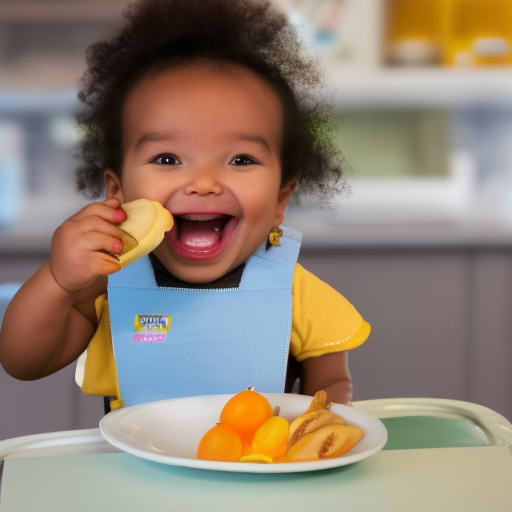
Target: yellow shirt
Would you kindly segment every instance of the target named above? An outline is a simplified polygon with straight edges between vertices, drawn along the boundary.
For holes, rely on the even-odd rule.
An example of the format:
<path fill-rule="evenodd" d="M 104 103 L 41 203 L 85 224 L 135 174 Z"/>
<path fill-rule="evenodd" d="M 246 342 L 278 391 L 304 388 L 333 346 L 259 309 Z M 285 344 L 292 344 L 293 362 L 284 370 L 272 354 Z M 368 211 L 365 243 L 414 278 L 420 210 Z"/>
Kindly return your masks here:
<path fill-rule="evenodd" d="M 364 343 L 370 332 L 370 325 L 364 320 L 351 303 L 331 287 L 303 268 L 300 264 L 296 264 L 292 286 L 292 329 L 290 343 L 290 352 L 298 361 L 332 352 L 350 350 Z M 108 303 L 106 294 L 100 296 L 96 301 L 96 310 L 98 321 L 98 329 L 89 344 L 86 352 L 82 355 L 77 364 L 76 380 L 84 393 L 103 396 L 120 396 L 112 347 Z"/>

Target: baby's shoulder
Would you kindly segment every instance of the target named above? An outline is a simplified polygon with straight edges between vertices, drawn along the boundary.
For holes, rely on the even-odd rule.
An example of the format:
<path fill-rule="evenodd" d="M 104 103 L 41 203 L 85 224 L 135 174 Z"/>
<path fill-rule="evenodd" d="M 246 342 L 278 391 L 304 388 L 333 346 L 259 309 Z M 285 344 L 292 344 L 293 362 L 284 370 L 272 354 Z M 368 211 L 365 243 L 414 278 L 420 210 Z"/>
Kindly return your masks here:
<path fill-rule="evenodd" d="M 340 292 L 324 281 L 297 263 L 295 268 L 292 289 L 292 297 L 294 310 L 309 311 L 334 310 L 355 311 L 354 307 Z"/>
<path fill-rule="evenodd" d="M 320 293 L 327 290 L 337 293 L 329 284 L 322 280 L 314 274 L 303 267 L 300 263 L 296 263 L 293 278 L 293 288 L 298 292 L 303 291 L 309 293 L 313 293 L 317 291 Z"/>

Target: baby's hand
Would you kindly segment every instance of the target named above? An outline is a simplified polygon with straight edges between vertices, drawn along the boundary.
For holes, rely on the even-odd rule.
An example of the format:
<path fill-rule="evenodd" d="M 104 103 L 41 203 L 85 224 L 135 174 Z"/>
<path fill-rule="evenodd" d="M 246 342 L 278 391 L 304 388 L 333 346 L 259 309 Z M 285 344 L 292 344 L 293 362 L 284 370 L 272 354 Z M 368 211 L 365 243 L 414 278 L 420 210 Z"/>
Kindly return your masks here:
<path fill-rule="evenodd" d="M 107 253 L 118 253 L 122 250 L 121 231 L 116 225 L 126 218 L 126 214 L 121 210 L 119 200 L 112 198 L 103 201 L 90 204 L 68 219 L 60 226 L 56 230 L 53 236 L 51 245 L 50 268 L 54 279 L 65 291 L 74 292 L 89 286 L 100 276 L 108 275 L 121 269 L 121 265 L 117 259 Z"/>

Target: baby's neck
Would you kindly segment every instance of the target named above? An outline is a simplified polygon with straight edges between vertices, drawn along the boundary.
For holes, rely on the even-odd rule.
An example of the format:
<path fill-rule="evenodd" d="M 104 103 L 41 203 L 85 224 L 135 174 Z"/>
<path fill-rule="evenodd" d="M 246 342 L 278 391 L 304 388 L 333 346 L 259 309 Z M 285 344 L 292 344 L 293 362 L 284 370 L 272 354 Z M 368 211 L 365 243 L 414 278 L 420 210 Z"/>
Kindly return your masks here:
<path fill-rule="evenodd" d="M 209 283 L 192 283 L 185 281 L 183 281 L 171 274 L 154 254 L 150 253 L 149 255 L 155 277 L 156 283 L 158 287 L 167 288 L 209 289 L 238 288 L 240 284 L 241 279 L 245 266 L 245 262 L 240 265 L 223 276 Z"/>

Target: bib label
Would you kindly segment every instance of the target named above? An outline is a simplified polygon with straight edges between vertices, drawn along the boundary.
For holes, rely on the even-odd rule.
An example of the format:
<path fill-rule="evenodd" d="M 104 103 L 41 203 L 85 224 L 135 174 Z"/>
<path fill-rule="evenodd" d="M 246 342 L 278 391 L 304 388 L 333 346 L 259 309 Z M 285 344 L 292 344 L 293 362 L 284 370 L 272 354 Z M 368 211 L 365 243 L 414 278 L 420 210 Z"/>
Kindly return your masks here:
<path fill-rule="evenodd" d="M 133 340 L 136 342 L 150 343 L 157 342 L 164 342 L 171 324 L 171 316 L 167 315 L 144 315 L 135 315 Z"/>

